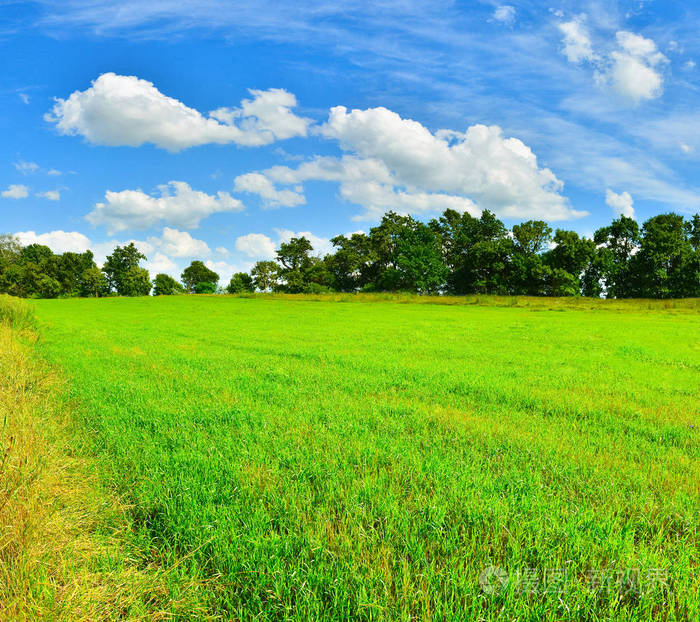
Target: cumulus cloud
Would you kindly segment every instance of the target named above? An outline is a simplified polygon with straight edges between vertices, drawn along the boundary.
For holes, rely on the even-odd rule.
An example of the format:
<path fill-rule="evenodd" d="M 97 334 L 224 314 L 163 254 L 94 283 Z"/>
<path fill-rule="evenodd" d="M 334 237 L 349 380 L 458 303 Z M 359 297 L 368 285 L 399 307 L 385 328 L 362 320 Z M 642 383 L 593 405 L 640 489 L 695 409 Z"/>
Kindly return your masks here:
<path fill-rule="evenodd" d="M 147 242 L 166 255 L 173 257 L 205 257 L 210 255 L 211 251 L 206 242 L 194 238 L 187 232 L 168 227 L 164 227 L 161 237 L 148 237 Z"/>
<path fill-rule="evenodd" d="M 173 275 L 177 272 L 177 266 L 174 261 L 164 254 L 159 252 L 146 262 L 145 267 L 149 272 L 152 278 L 157 274 L 161 273 Z"/>
<path fill-rule="evenodd" d="M 496 8 L 493 14 L 493 19 L 497 21 L 510 25 L 514 24 L 516 13 L 515 7 L 508 5 L 501 5 Z"/>
<path fill-rule="evenodd" d="M 234 181 L 234 188 L 236 192 L 244 192 L 258 195 L 262 199 L 264 207 L 272 208 L 277 207 L 292 207 L 305 203 L 305 199 L 304 195 L 289 189 L 281 190 L 277 190 L 269 179 L 260 173 L 249 173 L 238 176 Z"/>
<path fill-rule="evenodd" d="M 39 234 L 34 231 L 29 231 L 19 232 L 15 234 L 23 245 L 35 244 L 39 244 L 47 246 L 55 253 L 73 252 L 78 253 L 83 253 L 91 248 L 91 242 L 86 236 L 78 232 L 67 232 L 60 230 Z"/>
<path fill-rule="evenodd" d="M 218 261 L 206 260 L 205 265 L 219 275 L 219 286 L 226 286 L 234 273 L 241 272 L 249 272 L 253 266 L 253 262 L 245 262 L 238 264 L 233 264 L 223 261 Z"/>
<path fill-rule="evenodd" d="M 658 49 L 654 41 L 626 31 L 621 31 L 615 34 L 619 48 L 611 53 L 608 66 L 597 74 L 597 79 L 601 84 L 610 86 L 616 93 L 630 99 L 636 103 L 644 99 L 653 99 L 659 97 L 663 91 L 663 79 L 662 68 L 669 61 Z"/>
<path fill-rule="evenodd" d="M 51 190 L 43 192 L 37 193 L 36 197 L 44 198 L 53 201 L 60 201 L 60 190 Z"/>
<path fill-rule="evenodd" d="M 105 202 L 96 204 L 94 209 L 85 218 L 94 225 L 105 225 L 110 233 L 128 229 L 146 229 L 161 222 L 175 227 L 188 228 L 196 228 L 201 220 L 216 212 L 241 211 L 244 205 L 228 193 L 220 191 L 214 196 L 192 189 L 186 182 L 172 181 L 159 187 L 159 196 L 152 196 L 140 190 L 126 190 L 118 192 L 106 191 Z"/>
<path fill-rule="evenodd" d="M 629 192 L 625 192 L 618 194 L 610 189 L 606 189 L 606 204 L 613 209 L 616 215 L 621 216 L 625 216 L 630 218 L 634 218 L 635 212 L 633 206 L 633 199 Z"/>
<path fill-rule="evenodd" d="M 615 41 L 616 47 L 606 53 L 598 54 L 594 52 L 590 37 L 584 23 L 586 15 L 582 15 L 570 21 L 558 23 L 558 26 L 563 35 L 563 53 L 571 63 L 589 62 L 596 68 L 594 78 L 598 85 L 636 103 L 641 101 L 659 97 L 663 91 L 663 68 L 669 61 L 658 49 L 655 42 L 640 35 L 626 31 L 617 31 Z"/>
<path fill-rule="evenodd" d="M 235 248 L 249 257 L 258 260 L 269 260 L 275 258 L 276 244 L 266 235 L 258 233 L 251 233 L 237 238 L 235 244 Z"/>
<path fill-rule="evenodd" d="M 44 116 L 46 120 L 55 124 L 61 134 L 80 135 L 92 143 L 111 146 L 139 146 L 147 142 L 172 152 L 209 143 L 225 144 L 232 143 L 245 146 L 259 146 L 295 136 L 305 136 L 310 121 L 295 115 L 291 109 L 296 106 L 296 96 L 281 89 L 263 91 L 251 90 L 252 99 L 243 100 L 240 108 L 219 108 L 206 116 L 177 100 L 161 93 L 152 83 L 137 77 L 105 73 L 98 77 L 87 90 L 74 92 L 66 99 L 57 98 L 51 112 Z"/>
<path fill-rule="evenodd" d="M 25 185 L 19 184 L 12 184 L 5 190 L 0 193 L 0 196 L 4 198 L 15 199 L 22 199 L 28 197 L 29 192 L 29 188 Z"/>
<path fill-rule="evenodd" d="M 317 236 L 309 231 L 302 231 L 296 232 L 292 230 L 284 229 L 275 229 L 278 238 L 276 242 L 266 235 L 258 233 L 251 233 L 237 238 L 235 245 L 236 249 L 254 260 L 270 260 L 276 257 L 276 249 L 283 243 L 289 242 L 292 238 L 305 237 L 311 242 L 313 249 L 315 255 L 324 255 L 333 252 L 333 246 L 329 239 Z"/>
<path fill-rule="evenodd" d="M 518 139 L 505 137 L 498 126 L 474 125 L 463 133 L 445 130 L 432 133 L 418 122 L 405 119 L 385 108 L 349 111 L 343 106 L 331 109 L 328 122 L 316 130 L 319 135 L 338 141 L 342 150 L 352 153 L 339 157 L 316 157 L 295 167 L 279 166 L 236 178 L 236 189 L 246 188 L 281 204 L 282 186 L 291 187 L 288 205 L 303 203 L 303 183 L 310 181 L 339 182 L 341 198 L 365 208 L 364 212 L 356 216 L 355 220 L 375 220 L 388 210 L 416 214 L 438 213 L 448 208 L 476 215 L 483 209 L 491 209 L 503 217 L 564 220 L 586 215 L 572 209 L 561 193 L 564 184 L 547 168 L 540 168 L 532 151 Z"/>
<path fill-rule="evenodd" d="M 433 134 L 418 122 L 404 118 L 385 108 L 349 111 L 343 106 L 331 108 L 328 122 L 318 130 L 324 136 L 338 140 L 342 149 L 352 152 L 366 163 L 361 166 L 374 168 L 373 178 L 379 185 L 366 186 L 363 191 L 377 191 L 382 196 L 391 184 L 400 188 L 389 197 L 391 201 L 418 211 L 437 211 L 442 206 L 478 213 L 478 209 L 489 209 L 505 217 L 523 218 L 539 217 L 551 220 L 564 220 L 584 215 L 571 209 L 566 198 L 560 194 L 564 184 L 548 169 L 539 167 L 534 153 L 519 139 L 505 137 L 499 126 L 472 125 L 464 133 L 443 129 Z"/>

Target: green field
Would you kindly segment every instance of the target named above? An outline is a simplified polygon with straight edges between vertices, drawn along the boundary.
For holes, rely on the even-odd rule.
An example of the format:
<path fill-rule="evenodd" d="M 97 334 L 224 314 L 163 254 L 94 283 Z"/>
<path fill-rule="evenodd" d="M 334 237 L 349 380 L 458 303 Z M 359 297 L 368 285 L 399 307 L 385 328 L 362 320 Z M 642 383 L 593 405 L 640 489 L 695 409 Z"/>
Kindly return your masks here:
<path fill-rule="evenodd" d="M 103 481 L 132 504 L 134 559 L 166 568 L 172 599 L 179 599 L 189 580 L 211 616 L 247 620 L 386 620 L 569 619 L 700 620 L 700 583 L 698 579 L 700 318 L 696 307 L 649 310 L 631 302 L 623 312 L 601 304 L 598 310 L 548 309 L 556 300 L 532 308 L 364 302 L 351 303 L 255 298 L 178 296 L 162 298 L 45 300 L 33 302 L 40 322 L 39 352 L 64 372 L 77 416 L 76 450 L 94 455 Z M 503 587 L 488 573 L 479 576 L 489 566 L 502 568 L 510 579 Z"/>

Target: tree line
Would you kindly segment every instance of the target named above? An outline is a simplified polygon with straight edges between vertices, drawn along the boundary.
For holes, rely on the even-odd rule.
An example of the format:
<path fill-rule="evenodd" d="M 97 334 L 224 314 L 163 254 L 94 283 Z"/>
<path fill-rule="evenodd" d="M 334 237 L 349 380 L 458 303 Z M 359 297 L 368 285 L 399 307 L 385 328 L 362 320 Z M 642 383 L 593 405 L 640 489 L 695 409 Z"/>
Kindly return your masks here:
<path fill-rule="evenodd" d="M 633 219 L 623 216 L 596 231 L 591 239 L 572 231 L 552 228 L 544 221 L 528 220 L 509 229 L 492 213 L 485 210 L 479 218 L 449 210 L 427 223 L 389 211 L 370 232 L 334 237 L 331 241 L 335 251 L 322 257 L 314 253 L 311 241 L 301 236 L 280 244 L 274 261 L 258 261 L 249 273 L 237 272 L 225 287 L 219 287 L 219 275 L 197 259 L 182 272 L 180 282 L 168 274 L 157 274 L 153 280 L 139 262 L 147 260 L 133 243 L 116 247 L 100 269 L 95 263 L 92 252 L 54 254 L 48 247 L 37 244 L 22 246 L 15 237 L 0 235 L 0 292 L 25 297 L 171 295 L 189 293 L 238 293 L 259 291 L 296 293 L 405 291 L 423 294 L 481 294 L 631 298 L 679 298 L 700 296 L 700 214 L 688 219 L 674 213 L 656 215 L 640 225 Z"/>

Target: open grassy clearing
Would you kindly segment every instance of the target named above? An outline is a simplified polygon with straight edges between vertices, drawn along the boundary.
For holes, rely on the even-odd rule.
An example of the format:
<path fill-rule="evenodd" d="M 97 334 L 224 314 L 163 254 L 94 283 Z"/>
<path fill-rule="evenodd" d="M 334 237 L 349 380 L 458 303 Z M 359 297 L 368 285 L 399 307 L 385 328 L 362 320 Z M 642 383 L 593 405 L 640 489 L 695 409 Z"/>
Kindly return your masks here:
<path fill-rule="evenodd" d="M 36 301 L 43 355 L 63 369 L 78 407 L 78 424 L 106 483 L 132 504 L 133 545 L 152 563 L 169 569 L 168 581 L 208 581 L 196 595 L 209 613 L 235 619 L 490 619 L 502 614 L 509 619 L 698 619 L 700 615 L 697 570 L 700 466 L 697 437 L 700 372 L 700 319 L 691 302 L 666 311 L 627 304 L 625 312 L 460 306 L 317 302 L 219 297 L 169 297 L 164 298 Z M 479 584 L 480 572 L 489 565 L 501 567 L 512 577 L 506 588 L 487 595 Z M 618 571 L 625 573 L 627 589 L 605 579 Z M 591 581 L 603 572 L 602 587 Z M 567 585 L 557 582 L 566 570 Z"/>

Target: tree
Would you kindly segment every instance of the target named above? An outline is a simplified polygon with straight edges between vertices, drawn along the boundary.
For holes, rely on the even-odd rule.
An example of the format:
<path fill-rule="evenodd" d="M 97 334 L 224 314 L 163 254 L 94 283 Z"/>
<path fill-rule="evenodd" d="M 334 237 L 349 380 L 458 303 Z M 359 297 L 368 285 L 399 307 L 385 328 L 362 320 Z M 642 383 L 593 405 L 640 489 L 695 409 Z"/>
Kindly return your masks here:
<path fill-rule="evenodd" d="M 273 261 L 258 261 L 251 271 L 254 287 L 263 292 L 271 291 L 277 284 L 278 272 L 278 265 Z"/>
<path fill-rule="evenodd" d="M 185 291 L 182 285 L 171 276 L 163 273 L 158 273 L 153 281 L 153 295 L 156 296 L 181 294 Z"/>
<path fill-rule="evenodd" d="M 146 287 L 146 280 L 149 292 L 151 286 L 147 271 L 139 268 L 139 260 L 146 260 L 146 256 L 139 251 L 132 242 L 124 247 L 117 246 L 111 255 L 107 257 L 102 269 L 106 276 L 110 289 L 114 290 L 121 296 L 147 295 L 142 293 Z"/>
<path fill-rule="evenodd" d="M 82 295 L 83 287 L 83 277 L 87 269 L 96 268 L 94 261 L 92 252 L 89 250 L 83 253 L 79 253 L 67 252 L 62 255 L 55 255 L 49 260 L 53 264 L 51 271 L 54 277 L 60 282 L 63 294 L 70 296 L 78 296 Z"/>
<path fill-rule="evenodd" d="M 674 213 L 668 213 L 655 216 L 646 221 L 643 226 L 640 249 L 632 261 L 633 271 L 637 279 L 634 294 L 641 297 L 667 298 L 697 295 L 698 285 L 695 277 L 696 271 L 692 268 L 694 257 L 692 237 L 692 227 L 687 226 L 682 216 Z"/>
<path fill-rule="evenodd" d="M 640 231 L 637 222 L 627 216 L 622 216 L 618 219 L 613 221 L 610 226 L 601 228 L 595 232 L 594 242 L 598 249 L 598 264 L 605 269 L 602 279 L 607 297 L 625 298 L 633 296 L 638 288 L 630 263 L 633 256 L 639 249 L 640 237 Z"/>
<path fill-rule="evenodd" d="M 130 296 L 146 296 L 150 294 L 152 286 L 149 274 L 147 270 L 138 266 L 135 266 L 128 269 L 123 278 L 122 285 L 122 291 L 119 295 Z"/>
<path fill-rule="evenodd" d="M 396 241 L 396 268 L 399 275 L 402 288 L 421 293 L 437 293 L 444 288 L 448 270 L 443 261 L 439 240 L 436 234 L 426 224 L 416 221 L 411 221 L 398 235 Z"/>
<path fill-rule="evenodd" d="M 0 234 L 0 270 L 7 266 L 18 262 L 20 257 L 22 246 L 18 238 L 8 234 Z"/>
<path fill-rule="evenodd" d="M 84 271 L 81 277 L 81 286 L 80 295 L 84 297 L 101 297 L 109 295 L 110 290 L 108 281 L 104 273 L 97 266 L 93 265 Z"/>
<path fill-rule="evenodd" d="M 372 252 L 371 240 L 365 233 L 354 233 L 349 238 L 345 236 L 337 236 L 331 239 L 331 242 L 336 249 L 335 253 L 327 256 L 325 260 L 333 288 L 340 291 L 350 292 L 359 290 L 366 286 L 371 280 L 371 267 L 375 257 Z"/>
<path fill-rule="evenodd" d="M 538 254 L 545 250 L 548 243 L 551 239 L 552 230 L 547 223 L 543 221 L 530 220 L 519 225 L 514 225 L 512 231 L 518 250 L 527 255 L 533 255 Z"/>
<path fill-rule="evenodd" d="M 281 266 L 278 273 L 284 282 L 281 286 L 281 290 L 291 293 L 299 293 L 303 292 L 308 282 L 306 276 L 309 269 L 313 263 L 310 254 L 313 248 L 310 242 L 307 238 L 302 236 L 298 238 L 293 238 L 288 242 L 280 244 L 280 248 L 276 252 L 277 260 Z"/>
<path fill-rule="evenodd" d="M 202 261 L 195 260 L 185 269 L 181 275 L 182 282 L 189 293 L 205 293 L 203 292 L 196 292 L 196 286 L 200 283 L 214 283 L 214 291 L 216 291 L 216 285 L 220 279 L 217 273 L 206 267 Z"/>
<path fill-rule="evenodd" d="M 249 273 L 239 272 L 232 275 L 230 282 L 226 289 L 229 294 L 237 294 L 247 292 L 252 292 L 256 289 L 253 284 L 253 278 Z"/>

